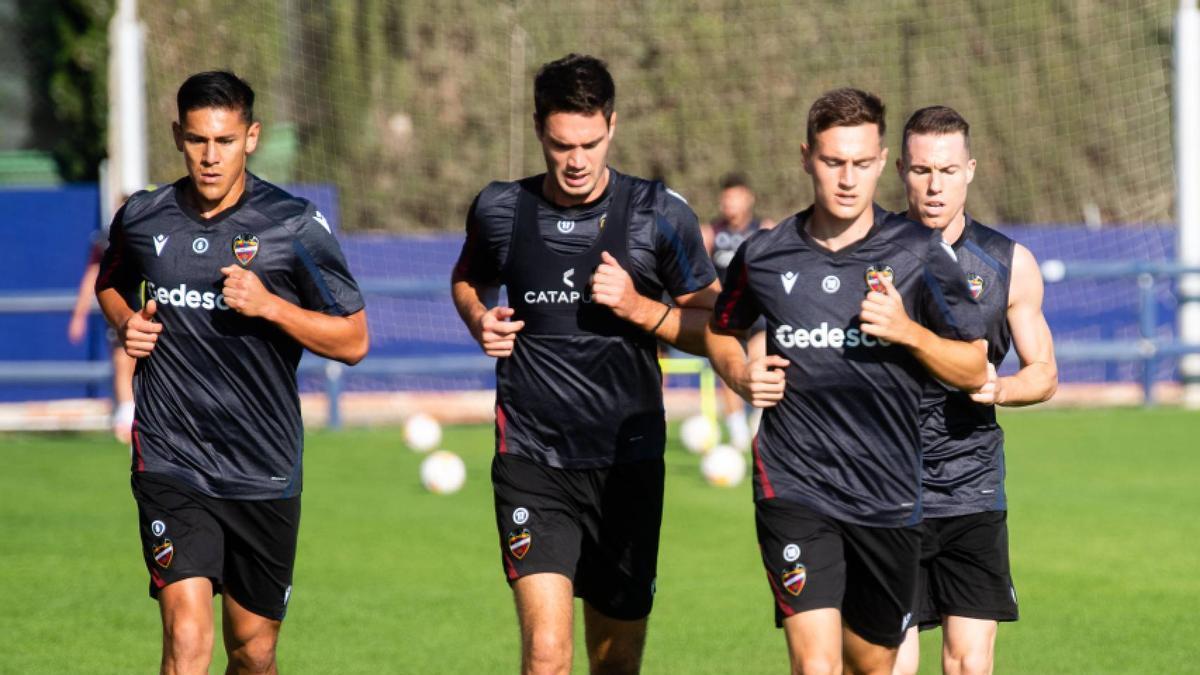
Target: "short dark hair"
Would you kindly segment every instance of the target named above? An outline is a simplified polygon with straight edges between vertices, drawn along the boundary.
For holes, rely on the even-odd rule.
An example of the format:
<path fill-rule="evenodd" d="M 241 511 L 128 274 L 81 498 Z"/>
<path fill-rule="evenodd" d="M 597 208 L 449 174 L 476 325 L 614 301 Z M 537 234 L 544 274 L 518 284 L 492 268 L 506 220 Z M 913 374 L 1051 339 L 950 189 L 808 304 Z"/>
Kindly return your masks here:
<path fill-rule="evenodd" d="M 737 188 L 743 188 L 750 190 L 749 182 L 745 175 L 739 172 L 731 172 L 722 177 L 720 183 L 720 187 L 722 191 Z"/>
<path fill-rule="evenodd" d="M 615 102 L 615 85 L 604 61 L 591 56 L 572 53 L 560 59 L 544 64 L 537 72 L 534 83 L 535 117 L 539 126 L 553 112 L 566 112 L 590 114 L 599 111 L 603 113 L 606 122 L 610 122 Z"/>
<path fill-rule="evenodd" d="M 180 87 L 177 94 L 178 121 L 182 122 L 189 111 L 198 109 L 211 108 L 240 111 L 242 117 L 248 124 L 253 122 L 253 108 L 255 95 L 249 84 L 232 72 L 224 71 L 208 71 L 194 74 L 187 78 Z"/>
<path fill-rule="evenodd" d="M 967 121 L 956 111 L 950 107 L 938 105 L 922 108 L 913 113 L 905 124 L 902 140 L 902 152 L 907 153 L 907 141 L 912 134 L 944 135 L 959 133 L 963 134 L 965 146 L 969 156 L 970 150 L 970 127 Z"/>
<path fill-rule="evenodd" d="M 886 131 L 885 114 L 885 106 L 878 96 L 859 89 L 846 87 L 829 91 L 821 95 L 810 107 L 807 120 L 807 142 L 810 147 L 814 144 L 816 135 L 828 129 L 840 126 L 858 126 L 864 124 L 876 124 L 881 138 Z"/>

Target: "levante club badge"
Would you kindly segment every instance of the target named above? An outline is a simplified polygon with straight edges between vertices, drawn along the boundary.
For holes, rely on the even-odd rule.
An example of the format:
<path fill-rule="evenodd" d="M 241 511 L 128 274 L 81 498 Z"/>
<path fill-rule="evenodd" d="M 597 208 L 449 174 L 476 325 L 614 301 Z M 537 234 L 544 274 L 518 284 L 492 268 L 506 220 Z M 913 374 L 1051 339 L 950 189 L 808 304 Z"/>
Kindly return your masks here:
<path fill-rule="evenodd" d="M 153 552 L 153 557 L 156 563 L 164 569 L 169 568 L 173 560 L 174 549 L 172 541 L 168 539 L 161 544 L 154 547 Z"/>
<path fill-rule="evenodd" d="M 967 277 L 968 288 L 972 297 L 976 299 L 981 295 L 984 289 L 984 280 L 978 274 L 970 273 Z"/>
<path fill-rule="evenodd" d="M 806 566 L 797 562 L 790 567 L 784 570 L 782 574 L 782 581 L 785 589 L 794 596 L 798 596 L 804 588 L 806 581 Z"/>
<path fill-rule="evenodd" d="M 883 278 L 890 282 L 894 280 L 894 271 L 890 265 L 882 264 L 868 266 L 865 273 L 865 279 L 870 290 L 881 293 L 886 293 L 886 289 L 884 285 Z"/>
<path fill-rule="evenodd" d="M 248 266 L 258 252 L 259 246 L 259 241 L 256 235 L 248 233 L 235 235 L 232 245 L 232 251 L 239 263 L 244 267 Z"/>
<path fill-rule="evenodd" d="M 530 548 L 532 539 L 530 531 L 526 527 L 520 530 L 509 532 L 508 541 L 509 549 L 513 556 L 519 560 L 523 559 Z"/>

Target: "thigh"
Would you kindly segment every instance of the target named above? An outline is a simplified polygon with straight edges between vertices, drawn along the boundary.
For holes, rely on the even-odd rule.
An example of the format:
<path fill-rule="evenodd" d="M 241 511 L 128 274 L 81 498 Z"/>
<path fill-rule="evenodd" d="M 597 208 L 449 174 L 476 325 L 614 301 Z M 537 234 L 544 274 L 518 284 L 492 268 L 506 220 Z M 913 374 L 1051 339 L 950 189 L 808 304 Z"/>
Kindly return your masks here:
<path fill-rule="evenodd" d="M 131 487 L 138 508 L 139 531 L 144 559 L 150 576 L 149 594 L 157 600 L 162 589 L 175 582 L 194 577 L 206 577 L 212 582 L 209 587 L 219 589 L 224 575 L 224 533 L 211 509 L 211 500 L 175 480 L 157 474 L 135 473 L 131 479 Z"/>
<path fill-rule="evenodd" d="M 528 575 L 551 573 L 563 576 L 569 581 L 574 579 L 579 560 L 582 534 L 575 502 L 571 473 L 543 466 L 525 459 L 497 454 L 493 460 L 492 471 L 496 523 L 504 571 L 510 583 Z"/>
<path fill-rule="evenodd" d="M 760 553 L 774 599 L 776 626 L 782 626 L 785 618 L 816 609 L 840 609 L 846 589 L 846 569 L 841 535 L 830 519 L 805 507 L 777 499 L 757 500 L 755 507 L 756 527 Z"/>
<path fill-rule="evenodd" d="M 846 549 L 846 594 L 842 606 L 843 617 L 849 629 L 868 642 L 882 647 L 895 648 L 902 643 L 906 630 L 912 622 L 920 560 L 921 534 L 918 527 L 880 528 L 841 523 Z"/>
<path fill-rule="evenodd" d="M 222 501 L 221 520 L 226 533 L 225 576 L 224 592 L 234 598 L 239 606 L 266 619 L 280 621 L 284 618 L 291 595 L 301 509 L 300 496 L 286 499 L 253 501 Z"/>
<path fill-rule="evenodd" d="M 582 549 L 576 580 L 576 595 L 584 599 L 594 610 L 612 619 L 628 622 L 645 618 L 652 610 L 663 505 L 664 463 L 659 459 L 617 465 L 592 472 L 587 494 L 581 496 L 586 502 L 580 504 L 583 533 Z"/>
<path fill-rule="evenodd" d="M 1014 621 L 1018 619 L 1017 599 L 1010 574 L 1006 512 L 996 511 L 932 520 L 940 530 L 940 546 L 936 556 L 929 561 L 931 598 L 940 615 L 999 621 Z"/>

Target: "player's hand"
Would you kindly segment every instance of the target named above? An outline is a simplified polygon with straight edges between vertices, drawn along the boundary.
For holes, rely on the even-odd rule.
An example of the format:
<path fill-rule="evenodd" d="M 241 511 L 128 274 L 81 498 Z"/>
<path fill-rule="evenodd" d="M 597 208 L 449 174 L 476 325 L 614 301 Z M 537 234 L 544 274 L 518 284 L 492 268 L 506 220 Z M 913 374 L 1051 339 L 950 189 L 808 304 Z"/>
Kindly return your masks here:
<path fill-rule="evenodd" d="M 143 358 L 149 356 L 154 349 L 159 335 L 162 331 L 163 327 L 161 323 L 152 321 L 157 309 L 156 300 L 150 299 L 139 312 L 131 314 L 117 332 L 127 355 L 134 358 Z"/>
<path fill-rule="evenodd" d="M 895 344 L 905 345 L 909 344 L 914 324 L 905 310 L 902 298 L 890 279 L 880 274 L 879 278 L 884 285 L 884 292 L 869 291 L 862 303 L 860 315 L 862 332 Z"/>
<path fill-rule="evenodd" d="M 774 407 L 783 397 L 786 384 L 785 368 L 790 364 L 787 359 L 778 355 L 765 355 L 749 362 L 744 373 L 744 378 L 737 387 L 739 395 L 754 407 L 763 408 Z"/>
<path fill-rule="evenodd" d="M 971 400 L 978 404 L 989 405 L 996 405 L 1000 399 L 1000 382 L 995 367 L 990 361 L 987 365 L 987 380 L 984 385 L 970 395 Z"/>
<path fill-rule="evenodd" d="M 238 265 L 230 265 L 219 270 L 225 277 L 222 291 L 226 303 L 230 308 L 245 316 L 252 317 L 263 317 L 268 314 L 277 296 L 268 291 L 262 283 L 257 274 Z"/>
<path fill-rule="evenodd" d="M 514 347 L 516 335 L 525 325 L 524 321 L 509 321 L 516 311 L 510 307 L 498 306 L 491 309 L 482 315 L 473 332 L 484 351 L 488 356 L 499 358 L 511 356 Z"/>
<path fill-rule="evenodd" d="M 631 320 L 641 297 L 637 291 L 630 276 L 612 255 L 605 251 L 601 253 L 602 263 L 596 270 L 591 281 L 593 301 L 610 308 L 616 316 L 624 320 Z"/>
<path fill-rule="evenodd" d="M 68 328 L 68 339 L 71 344 L 78 344 L 82 341 L 86 334 L 87 328 L 87 320 L 88 316 L 85 312 L 72 315 Z"/>

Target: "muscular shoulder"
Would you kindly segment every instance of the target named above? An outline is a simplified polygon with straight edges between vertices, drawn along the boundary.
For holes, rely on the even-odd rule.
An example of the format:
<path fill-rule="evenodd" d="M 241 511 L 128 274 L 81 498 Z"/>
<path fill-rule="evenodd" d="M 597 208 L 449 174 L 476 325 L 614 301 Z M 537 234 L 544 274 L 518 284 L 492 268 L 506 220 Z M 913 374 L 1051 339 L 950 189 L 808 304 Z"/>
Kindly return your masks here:
<path fill-rule="evenodd" d="M 332 234 L 331 226 L 327 218 L 309 200 L 292 195 L 278 186 L 257 178 L 253 178 L 254 184 L 249 206 L 269 220 L 285 228 L 295 235 L 310 228 L 322 228 L 327 234 Z"/>
<path fill-rule="evenodd" d="M 158 188 L 139 191 L 130 196 L 122 207 L 122 221 L 121 225 L 127 229 L 138 224 L 151 220 L 165 206 L 174 204 L 176 199 L 176 192 L 179 187 L 179 182 Z"/>
<path fill-rule="evenodd" d="M 972 219 L 972 225 L 969 238 L 979 247 L 1007 266 L 1014 254 L 1014 249 L 1017 245 L 1015 241 L 1006 235 L 990 227 Z"/>

